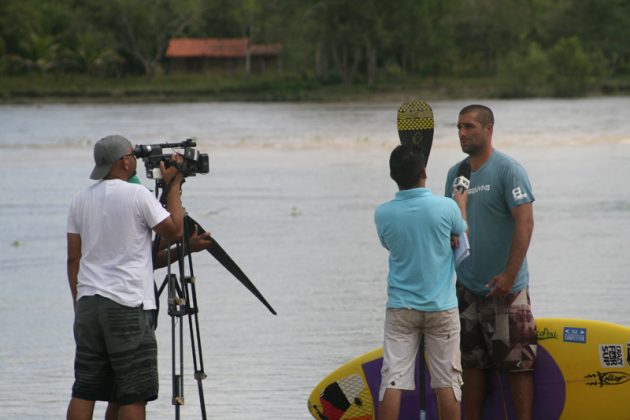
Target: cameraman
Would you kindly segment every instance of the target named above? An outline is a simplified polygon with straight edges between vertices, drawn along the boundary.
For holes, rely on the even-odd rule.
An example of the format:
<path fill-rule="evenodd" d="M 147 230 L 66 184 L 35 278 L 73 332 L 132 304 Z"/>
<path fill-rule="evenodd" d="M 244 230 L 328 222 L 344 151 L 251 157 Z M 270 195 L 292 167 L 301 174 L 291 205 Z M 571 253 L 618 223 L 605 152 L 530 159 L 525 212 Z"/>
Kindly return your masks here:
<path fill-rule="evenodd" d="M 178 251 L 184 248 L 172 247 L 168 249 L 169 241 L 162 240 L 159 245 L 157 254 L 153 263 L 153 270 L 166 267 L 168 263 L 172 264 L 178 261 L 179 256 Z M 211 245 L 211 236 L 210 232 L 198 233 L 198 226 L 195 224 L 194 230 L 188 239 L 188 245 L 184 252 L 183 257 L 191 253 L 209 249 Z M 118 420 L 119 404 L 114 402 L 110 401 L 107 406 L 105 414 L 105 420 Z M 142 185 L 139 177 L 135 174 L 127 180 L 130 183 Z M 157 322 L 157 308 L 151 311 L 151 315 Z M 157 294 L 156 290 L 151 289 L 144 292 L 151 294 Z M 152 325 L 155 330 L 157 326 L 155 321 Z M 170 257 L 168 254 L 169 250 L 171 253 Z M 160 297 L 156 295 L 156 300 Z"/>
<path fill-rule="evenodd" d="M 153 289 L 153 269 L 151 259 L 151 230 L 172 242 L 182 238 L 184 212 L 180 199 L 182 176 L 174 166 L 166 170 L 163 163 L 159 164 L 163 179 L 169 186 L 165 210 L 156 198 L 144 187 L 126 182 L 136 171 L 137 162 L 130 142 L 122 136 L 112 135 L 99 140 L 94 147 L 95 166 L 89 178 L 99 181 L 76 195 L 70 206 L 67 231 L 67 267 L 69 283 L 75 308 L 74 334 L 76 343 L 75 378 L 67 414 L 68 419 L 92 419 L 95 401 L 109 401 L 119 406 L 118 414 L 120 418 L 144 419 L 146 402 L 156 399 L 158 394 L 157 351 L 155 336 L 148 311 L 156 308 L 154 295 L 145 291 Z"/>

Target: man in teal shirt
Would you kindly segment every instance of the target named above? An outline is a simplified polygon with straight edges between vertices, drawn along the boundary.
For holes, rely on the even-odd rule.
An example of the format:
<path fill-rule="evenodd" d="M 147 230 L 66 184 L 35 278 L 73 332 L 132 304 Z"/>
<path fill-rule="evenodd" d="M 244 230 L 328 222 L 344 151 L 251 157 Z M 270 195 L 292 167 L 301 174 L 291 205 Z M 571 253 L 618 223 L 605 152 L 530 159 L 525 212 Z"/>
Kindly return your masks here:
<path fill-rule="evenodd" d="M 466 223 L 462 215 L 466 205 L 466 195 L 458 192 L 454 195 L 455 201 L 449 198 L 434 195 L 426 187 L 425 160 L 419 149 L 411 145 L 402 145 L 395 148 L 390 157 L 390 175 L 400 188 L 394 199 L 379 206 L 375 212 L 376 229 L 381 243 L 389 252 L 388 296 L 384 340 L 384 351 L 381 386 L 379 394 L 379 420 L 398 419 L 402 390 L 414 390 L 414 367 L 419 345 L 420 338 L 424 333 L 427 358 L 431 367 L 431 387 L 436 390 L 440 407 L 441 418 L 447 420 L 460 418 L 461 383 L 460 328 L 455 287 L 455 270 L 452 240 L 466 231 Z"/>
<path fill-rule="evenodd" d="M 457 269 L 458 294 L 461 323 L 461 340 L 464 387 L 463 394 L 465 416 L 467 420 L 481 419 L 483 402 L 486 394 L 486 369 L 494 368 L 507 373 L 515 409 L 518 420 L 530 420 L 532 416 L 533 388 L 533 372 L 536 354 L 536 334 L 528 290 L 529 278 L 526 255 L 533 230 L 533 193 L 525 170 L 517 161 L 493 148 L 492 143 L 494 116 L 490 109 L 481 105 L 469 105 L 460 112 L 458 122 L 460 145 L 472 170 L 467 201 L 467 219 L 469 227 L 470 255 Z M 449 170 L 444 194 L 451 196 L 460 161 Z"/>

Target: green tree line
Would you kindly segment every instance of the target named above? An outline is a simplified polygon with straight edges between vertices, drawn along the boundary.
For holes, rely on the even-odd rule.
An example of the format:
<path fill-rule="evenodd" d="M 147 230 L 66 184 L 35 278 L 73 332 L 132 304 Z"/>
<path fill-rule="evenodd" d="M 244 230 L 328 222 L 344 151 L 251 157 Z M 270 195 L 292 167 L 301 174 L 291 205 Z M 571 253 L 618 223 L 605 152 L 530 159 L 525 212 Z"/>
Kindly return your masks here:
<path fill-rule="evenodd" d="M 101 77 L 121 78 L 130 75 L 156 75 L 167 69 L 164 54 L 171 37 L 249 37 L 253 43 L 279 43 L 283 45 L 282 72 L 302 79 L 334 84 L 372 84 L 382 79 L 412 76 L 427 78 L 459 78 L 492 77 L 503 95 L 516 96 L 536 95 L 541 86 L 553 86 L 555 95 L 570 96 L 581 94 L 600 81 L 630 77 L 630 0 L 302 0 L 0 0 L 0 75 L 38 74 L 84 74 Z"/>

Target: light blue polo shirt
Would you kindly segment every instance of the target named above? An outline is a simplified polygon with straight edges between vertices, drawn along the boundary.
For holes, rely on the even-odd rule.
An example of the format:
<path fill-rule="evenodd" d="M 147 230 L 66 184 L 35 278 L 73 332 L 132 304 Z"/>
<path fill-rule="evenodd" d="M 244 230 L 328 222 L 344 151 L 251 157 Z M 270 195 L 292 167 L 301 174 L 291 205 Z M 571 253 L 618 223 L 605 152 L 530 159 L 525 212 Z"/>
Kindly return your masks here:
<path fill-rule="evenodd" d="M 455 278 L 454 256 L 450 241 L 451 234 L 459 235 L 466 230 L 466 224 L 454 200 L 450 198 L 433 195 L 428 188 L 415 188 L 397 192 L 393 200 L 380 205 L 375 211 L 375 222 L 378 235 L 382 245 L 389 250 L 388 296 L 387 308 L 408 308 L 424 311 L 442 311 L 457 307 L 457 300 L 454 286 Z"/>
<path fill-rule="evenodd" d="M 458 282 L 476 294 L 485 295 L 491 290 L 484 286 L 495 276 L 505 270 L 509 256 L 515 225 L 515 221 L 511 213 L 512 208 L 535 200 L 529 180 L 525 170 L 515 159 L 495 150 L 487 162 L 480 168 L 471 174 L 467 203 L 467 219 L 469 227 L 470 254 L 457 268 Z M 525 258 L 515 280 L 512 291 L 516 292 L 528 286 L 529 282 L 527 259 Z M 461 161 L 450 169 L 446 180 L 445 195 L 450 198 L 452 192 L 452 184 Z"/>

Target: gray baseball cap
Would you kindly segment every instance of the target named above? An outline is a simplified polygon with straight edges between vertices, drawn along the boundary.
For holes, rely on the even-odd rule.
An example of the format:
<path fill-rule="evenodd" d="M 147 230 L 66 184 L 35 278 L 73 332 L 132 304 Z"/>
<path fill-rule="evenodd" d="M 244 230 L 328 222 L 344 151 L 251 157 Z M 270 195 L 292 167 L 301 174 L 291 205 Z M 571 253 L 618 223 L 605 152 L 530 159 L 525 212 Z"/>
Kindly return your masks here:
<path fill-rule="evenodd" d="M 132 146 L 130 142 L 125 137 L 118 135 L 110 135 L 99 140 L 94 146 L 94 156 L 95 166 L 90 176 L 90 179 L 99 180 L 105 177 L 109 172 L 114 162 L 121 158 L 125 155 L 129 153 L 129 150 Z"/>

